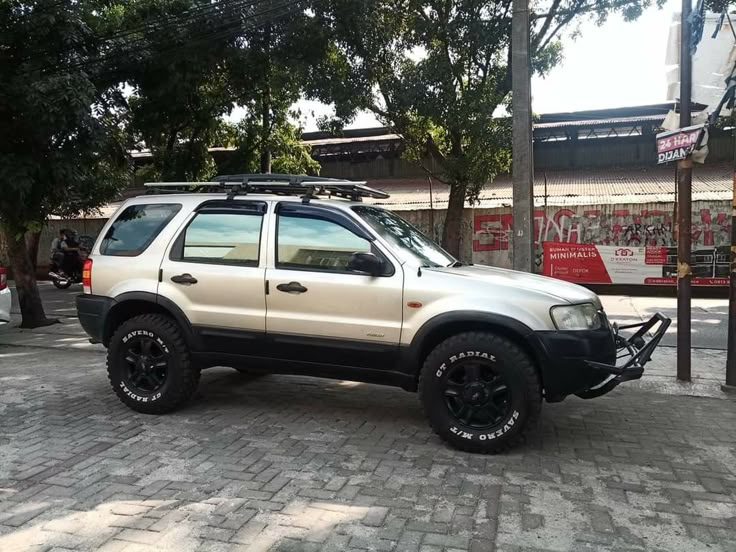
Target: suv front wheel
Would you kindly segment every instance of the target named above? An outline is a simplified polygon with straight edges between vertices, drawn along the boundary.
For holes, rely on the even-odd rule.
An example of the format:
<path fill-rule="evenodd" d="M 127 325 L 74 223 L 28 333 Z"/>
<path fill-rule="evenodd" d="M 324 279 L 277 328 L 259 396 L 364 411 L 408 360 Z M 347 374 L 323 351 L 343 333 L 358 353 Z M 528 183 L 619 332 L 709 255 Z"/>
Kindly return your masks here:
<path fill-rule="evenodd" d="M 138 412 L 156 414 L 171 412 L 189 400 L 195 391 L 199 381 L 200 370 L 192 363 L 186 343 L 179 328 L 171 318 L 158 314 L 145 314 L 127 320 L 115 332 L 109 344 L 107 360 L 108 376 L 114 391 L 123 403 Z"/>
<path fill-rule="evenodd" d="M 484 332 L 467 332 L 450 337 L 438 345 L 426 358 L 419 378 L 419 395 L 426 416 L 433 430 L 443 439 L 455 447 L 469 452 L 490 453 L 500 452 L 512 446 L 522 435 L 526 426 L 535 424 L 540 415 L 542 391 L 538 375 L 529 355 L 513 342 L 501 336 Z"/>

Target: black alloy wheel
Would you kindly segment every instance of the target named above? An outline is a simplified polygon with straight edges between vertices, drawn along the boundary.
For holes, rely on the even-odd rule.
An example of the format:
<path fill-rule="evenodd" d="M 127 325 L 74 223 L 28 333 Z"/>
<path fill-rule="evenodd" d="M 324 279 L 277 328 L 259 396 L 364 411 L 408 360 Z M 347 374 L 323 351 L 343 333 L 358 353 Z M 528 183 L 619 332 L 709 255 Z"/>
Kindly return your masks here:
<path fill-rule="evenodd" d="M 494 370 L 493 363 L 486 360 L 471 357 L 454 365 L 450 370 L 445 381 L 444 398 L 448 409 L 451 415 L 470 428 L 482 430 L 497 425 L 509 415 L 512 402 L 511 392 L 503 376 Z"/>
<path fill-rule="evenodd" d="M 169 362 L 168 354 L 155 339 L 145 336 L 141 336 L 130 340 L 123 351 L 124 359 L 127 365 L 122 378 L 131 390 L 145 395 L 157 392 L 163 387 L 167 379 Z"/>

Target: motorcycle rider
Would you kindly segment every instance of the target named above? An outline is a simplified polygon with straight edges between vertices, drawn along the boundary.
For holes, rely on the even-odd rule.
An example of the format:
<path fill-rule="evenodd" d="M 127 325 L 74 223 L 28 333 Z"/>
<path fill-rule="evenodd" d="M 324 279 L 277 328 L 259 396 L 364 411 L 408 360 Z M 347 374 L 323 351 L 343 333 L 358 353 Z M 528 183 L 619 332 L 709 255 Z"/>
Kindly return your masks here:
<path fill-rule="evenodd" d="M 52 240 L 49 254 L 51 263 L 51 273 L 63 273 L 62 267 L 64 263 L 64 254 L 61 248 L 61 244 L 65 239 L 65 229 L 59 229 L 59 235 Z"/>
<path fill-rule="evenodd" d="M 59 238 L 54 239 L 52 246 L 52 260 L 58 269 L 59 276 L 73 275 L 77 269 L 81 269 L 80 248 L 74 232 L 67 229 L 60 229 Z"/>

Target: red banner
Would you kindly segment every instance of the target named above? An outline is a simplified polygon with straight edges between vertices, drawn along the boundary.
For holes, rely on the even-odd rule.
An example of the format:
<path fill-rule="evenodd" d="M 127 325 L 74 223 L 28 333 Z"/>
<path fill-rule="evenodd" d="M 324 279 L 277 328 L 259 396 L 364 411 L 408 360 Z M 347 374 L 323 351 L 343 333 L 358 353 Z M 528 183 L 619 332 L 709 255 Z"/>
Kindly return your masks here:
<path fill-rule="evenodd" d="M 677 262 L 676 247 L 642 247 L 608 246 L 554 242 L 543 242 L 543 275 L 577 283 L 675 285 L 677 280 Z M 728 246 L 698 249 L 692 252 L 692 285 L 715 286 L 728 285 L 729 281 L 728 275 L 730 255 Z"/>

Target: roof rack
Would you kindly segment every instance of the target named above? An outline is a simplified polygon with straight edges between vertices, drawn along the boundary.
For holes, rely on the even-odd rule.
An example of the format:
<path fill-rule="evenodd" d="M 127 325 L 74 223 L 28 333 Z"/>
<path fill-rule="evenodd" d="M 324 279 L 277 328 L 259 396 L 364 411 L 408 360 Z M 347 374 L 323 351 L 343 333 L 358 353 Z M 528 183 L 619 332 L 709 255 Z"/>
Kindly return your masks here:
<path fill-rule="evenodd" d="M 354 201 L 361 201 L 365 197 L 384 200 L 390 196 L 386 192 L 367 186 L 365 182 L 358 182 L 338 179 L 300 175 L 276 174 L 240 174 L 219 176 L 208 182 L 174 182 L 146 183 L 147 193 L 167 194 L 174 193 L 227 193 L 227 198 L 232 199 L 236 196 L 251 193 L 261 193 L 279 195 L 301 195 L 303 203 L 308 203 L 310 199 L 321 196 L 337 197 Z"/>

